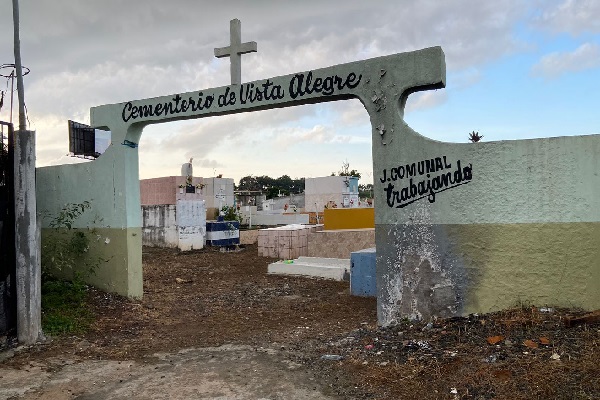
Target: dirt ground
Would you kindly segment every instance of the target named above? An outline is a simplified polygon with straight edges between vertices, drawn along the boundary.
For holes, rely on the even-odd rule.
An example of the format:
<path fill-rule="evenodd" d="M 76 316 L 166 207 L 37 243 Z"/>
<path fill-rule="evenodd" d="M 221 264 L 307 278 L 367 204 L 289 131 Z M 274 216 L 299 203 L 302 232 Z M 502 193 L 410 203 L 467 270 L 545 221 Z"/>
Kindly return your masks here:
<path fill-rule="evenodd" d="M 350 296 L 348 283 L 304 278 L 267 275 L 267 264 L 273 260 L 259 256 L 255 244 L 234 252 L 221 252 L 213 248 L 185 253 L 167 249 L 143 248 L 144 300 L 132 301 L 90 289 L 90 298 L 98 317 L 91 331 L 83 337 L 59 337 L 27 349 L 5 350 L 0 356 L 0 398 L 31 399 L 54 398 L 103 399 L 108 398 L 319 399 L 600 399 L 600 324 L 596 322 L 566 327 L 564 319 L 583 314 L 579 311 L 528 307 L 492 314 L 442 320 L 415 322 L 404 321 L 393 327 L 379 329 L 376 325 L 376 299 Z M 211 383 L 202 387 L 198 381 Z M 31 385 L 18 384 L 31 380 Z"/>

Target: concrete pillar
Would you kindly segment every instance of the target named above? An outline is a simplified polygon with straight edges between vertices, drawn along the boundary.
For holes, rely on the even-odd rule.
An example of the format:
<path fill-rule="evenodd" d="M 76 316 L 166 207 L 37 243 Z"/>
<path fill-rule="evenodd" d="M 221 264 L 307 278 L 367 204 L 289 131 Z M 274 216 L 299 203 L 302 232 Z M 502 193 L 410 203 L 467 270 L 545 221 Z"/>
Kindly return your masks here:
<path fill-rule="evenodd" d="M 36 215 L 35 157 L 35 131 L 16 131 L 14 135 L 14 179 L 15 201 L 15 234 L 16 268 L 17 318 L 17 334 L 19 342 L 23 344 L 34 344 L 41 336 L 41 267 L 39 253 L 38 225 Z"/>

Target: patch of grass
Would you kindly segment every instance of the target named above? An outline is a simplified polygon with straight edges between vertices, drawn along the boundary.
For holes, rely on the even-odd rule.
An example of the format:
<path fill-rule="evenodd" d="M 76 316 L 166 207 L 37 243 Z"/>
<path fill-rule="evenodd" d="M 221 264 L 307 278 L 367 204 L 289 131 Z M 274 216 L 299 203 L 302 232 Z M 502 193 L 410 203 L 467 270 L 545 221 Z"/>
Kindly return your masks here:
<path fill-rule="evenodd" d="M 89 328 L 94 319 L 94 315 L 89 306 L 87 300 L 88 294 L 87 287 L 80 279 L 76 279 L 72 282 L 64 281 L 56 279 L 46 279 L 42 285 L 42 328 L 45 333 L 50 335 L 73 334 L 81 334 L 86 332 Z"/>

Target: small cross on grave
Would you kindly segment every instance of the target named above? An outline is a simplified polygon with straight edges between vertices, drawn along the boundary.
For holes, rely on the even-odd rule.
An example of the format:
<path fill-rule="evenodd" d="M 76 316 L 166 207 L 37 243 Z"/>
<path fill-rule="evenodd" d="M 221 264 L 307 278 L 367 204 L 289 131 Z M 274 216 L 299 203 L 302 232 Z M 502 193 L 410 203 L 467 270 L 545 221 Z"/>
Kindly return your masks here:
<path fill-rule="evenodd" d="M 226 47 L 216 48 L 214 50 L 215 57 L 220 58 L 230 56 L 230 61 L 231 81 L 232 85 L 241 84 L 241 54 L 251 53 L 257 51 L 257 43 L 253 41 L 244 43 L 241 43 L 241 22 L 237 19 L 230 20 L 230 45 Z"/>

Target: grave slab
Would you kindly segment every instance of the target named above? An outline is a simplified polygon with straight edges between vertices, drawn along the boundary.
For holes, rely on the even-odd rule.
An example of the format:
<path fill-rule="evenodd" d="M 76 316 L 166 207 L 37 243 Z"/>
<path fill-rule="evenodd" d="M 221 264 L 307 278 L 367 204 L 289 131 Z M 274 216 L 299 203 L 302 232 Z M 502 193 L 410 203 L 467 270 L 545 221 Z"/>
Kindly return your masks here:
<path fill-rule="evenodd" d="M 317 257 L 306 257 L 302 256 L 294 260 L 286 260 L 273 263 L 268 265 L 268 274 L 296 275 L 336 280 L 340 281 L 349 279 L 350 263 L 350 259 L 323 258 Z"/>

